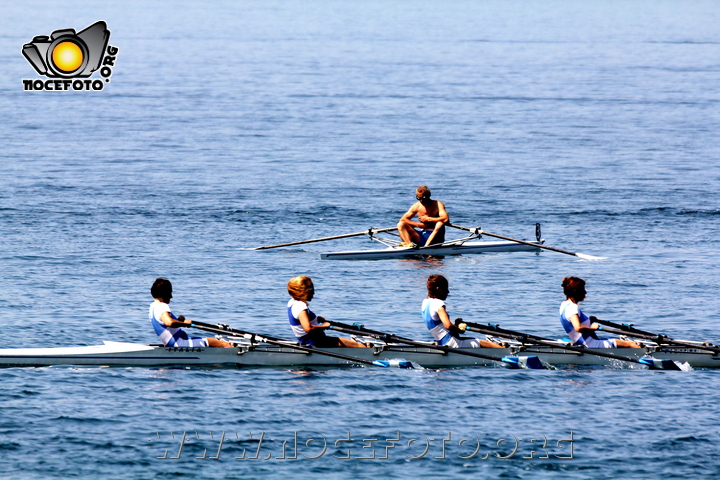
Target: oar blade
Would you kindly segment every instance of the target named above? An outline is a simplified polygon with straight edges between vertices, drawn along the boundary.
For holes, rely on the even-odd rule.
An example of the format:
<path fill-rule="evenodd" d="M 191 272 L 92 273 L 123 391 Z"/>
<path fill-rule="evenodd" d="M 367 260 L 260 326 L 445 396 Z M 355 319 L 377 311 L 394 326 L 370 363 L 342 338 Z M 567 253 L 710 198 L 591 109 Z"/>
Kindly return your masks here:
<path fill-rule="evenodd" d="M 398 359 L 396 360 L 390 360 L 391 366 L 394 366 L 398 368 L 409 369 L 413 369 L 414 367 L 412 363 L 412 362 L 406 360 Z"/>
<path fill-rule="evenodd" d="M 505 366 L 509 368 L 516 368 L 514 369 L 520 368 L 519 359 L 518 357 L 514 356 L 506 356 L 501 359 Z"/>
<path fill-rule="evenodd" d="M 647 365 L 650 369 L 665 370 L 671 370 L 678 371 L 683 370 L 673 361 L 668 359 L 640 358 L 639 363 Z"/>
<path fill-rule="evenodd" d="M 410 369 L 414 368 L 411 362 L 406 360 L 400 359 L 393 359 L 389 360 L 378 360 L 371 362 L 375 365 L 384 368 L 395 367 L 397 368 Z"/>
<path fill-rule="evenodd" d="M 545 368 L 538 356 L 526 356 L 528 357 L 524 357 L 527 368 L 534 369 L 543 369 Z"/>
<path fill-rule="evenodd" d="M 538 356 L 507 356 L 502 358 L 502 360 L 508 367 L 513 368 L 543 369 L 545 368 Z"/>
<path fill-rule="evenodd" d="M 575 253 L 576 256 L 582 259 L 588 260 L 592 261 L 603 260 L 607 259 L 609 257 L 601 257 L 595 256 L 579 253 Z"/>

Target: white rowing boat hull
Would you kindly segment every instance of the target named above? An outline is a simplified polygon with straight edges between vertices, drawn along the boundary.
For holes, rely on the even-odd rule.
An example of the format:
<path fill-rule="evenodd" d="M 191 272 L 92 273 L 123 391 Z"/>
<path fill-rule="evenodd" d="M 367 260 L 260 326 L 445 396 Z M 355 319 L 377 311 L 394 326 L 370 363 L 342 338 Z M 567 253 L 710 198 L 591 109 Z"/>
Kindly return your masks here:
<path fill-rule="evenodd" d="M 425 247 L 391 247 L 383 249 L 326 253 L 321 253 L 320 258 L 324 260 L 372 260 L 406 258 L 411 258 L 419 256 L 434 256 L 459 255 L 504 252 L 531 251 L 540 251 L 539 247 L 508 241 L 488 241 L 486 242 L 466 242 L 462 244 L 450 245 L 433 245 Z M 541 245 L 544 241 L 531 241 L 536 245 Z"/>
<path fill-rule="evenodd" d="M 349 361 L 314 353 L 310 354 L 288 347 L 257 345 L 253 347 L 243 346 L 235 348 L 176 348 L 117 342 L 104 342 L 104 345 L 77 347 L 10 349 L 0 349 L 0 366 L 46 366 L 65 365 L 88 366 L 219 366 L 248 367 L 343 366 L 355 365 Z M 327 349 L 326 351 L 340 353 L 371 361 L 380 360 L 405 359 L 425 367 L 457 367 L 495 365 L 493 361 L 457 354 L 448 354 L 427 348 L 398 345 L 387 345 L 382 347 L 362 349 L 348 348 Z M 553 365 L 623 365 L 623 362 L 587 354 L 566 351 L 556 348 L 538 346 L 527 348 L 523 353 L 511 348 L 495 349 L 467 349 L 467 351 L 498 357 L 536 355 L 545 363 Z M 651 356 L 657 359 L 667 359 L 697 367 L 720 367 L 720 356 L 704 350 L 684 347 L 665 347 L 655 353 L 650 349 L 601 349 L 597 351 L 637 358 Z"/>

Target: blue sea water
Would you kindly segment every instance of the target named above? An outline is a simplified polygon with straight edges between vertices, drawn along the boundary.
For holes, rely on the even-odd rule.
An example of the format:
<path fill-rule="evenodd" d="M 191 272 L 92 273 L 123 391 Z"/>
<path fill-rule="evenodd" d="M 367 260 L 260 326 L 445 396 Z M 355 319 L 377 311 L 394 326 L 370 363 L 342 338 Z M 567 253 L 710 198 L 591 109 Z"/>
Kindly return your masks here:
<path fill-rule="evenodd" d="M 675 336 L 717 342 L 720 235 L 720 32 L 720 10 L 714 1 L 307 1 L 229 2 L 5 2 L 0 17 L 0 315 L 4 347 L 92 345 L 105 340 L 156 343 L 147 315 L 150 284 L 159 275 L 174 283 L 173 310 L 186 316 L 290 338 L 285 312 L 287 279 L 300 274 L 312 275 L 318 290 L 311 308 L 327 318 L 357 322 L 420 339 L 429 338 L 418 314 L 427 275 L 438 272 L 450 278 L 449 314 L 548 336 L 561 335 L 557 314 L 562 276 L 579 275 L 588 281 L 587 313 Z M 0 368 L 0 477 L 16 479 L 79 478 L 542 478 L 716 478 L 720 472 L 717 371 L 657 372 L 619 367 L 539 371 L 475 368 L 437 370 L 322 369 Z M 533 239 L 535 222 L 541 222 L 547 245 L 608 258 L 592 262 L 552 252 L 481 255 L 421 261 L 325 262 L 317 253 L 378 246 L 362 237 L 261 252 L 246 248 L 392 226 L 408 207 L 419 184 L 427 184 L 446 205 L 454 222 L 517 238 Z M 61 28 L 82 28 L 105 19 L 119 52 L 110 82 L 99 92 L 24 92 L 21 79 L 39 77 L 20 53 L 23 43 Z"/>

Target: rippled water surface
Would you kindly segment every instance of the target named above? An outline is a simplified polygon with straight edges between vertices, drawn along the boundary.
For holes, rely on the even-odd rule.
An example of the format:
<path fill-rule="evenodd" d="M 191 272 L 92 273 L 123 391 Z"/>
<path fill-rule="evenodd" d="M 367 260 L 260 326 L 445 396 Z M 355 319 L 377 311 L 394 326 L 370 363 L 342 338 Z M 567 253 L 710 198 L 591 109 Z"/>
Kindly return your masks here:
<path fill-rule="evenodd" d="M 36 1 L 2 5 L 0 43 L 0 236 L 0 313 L 5 347 L 93 345 L 105 340 L 157 342 L 147 318 L 150 284 L 159 275 L 174 283 L 173 310 L 189 317 L 290 338 L 285 312 L 287 279 L 300 274 L 312 275 L 318 291 L 311 307 L 329 319 L 353 321 L 420 339 L 429 338 L 418 312 L 427 275 L 439 272 L 450 279 L 449 314 L 547 336 L 561 335 L 557 314 L 562 276 L 575 275 L 588 279 L 587 313 L 675 336 L 717 342 L 720 233 L 720 83 L 720 11 L 713 1 L 543 2 L 371 2 L 185 2 L 174 6 L 152 1 L 111 4 Z M 656 372 L 619 365 L 614 368 L 567 368 L 545 371 L 474 368 L 440 370 L 320 369 L 0 368 L 0 470 L 5 478 L 419 478 L 716 478 L 720 473 L 717 371 Z M 336 262 L 319 260 L 318 253 L 378 246 L 364 237 L 256 252 L 251 247 L 393 226 L 413 201 L 414 188 L 430 185 L 456 223 L 518 238 L 534 238 L 534 223 L 541 222 L 547 245 L 609 258 L 592 262 L 552 252 L 481 255 L 428 260 Z M 22 79 L 39 77 L 20 53 L 23 43 L 61 28 L 81 28 L 105 19 L 119 53 L 111 80 L 101 92 L 22 92 Z"/>

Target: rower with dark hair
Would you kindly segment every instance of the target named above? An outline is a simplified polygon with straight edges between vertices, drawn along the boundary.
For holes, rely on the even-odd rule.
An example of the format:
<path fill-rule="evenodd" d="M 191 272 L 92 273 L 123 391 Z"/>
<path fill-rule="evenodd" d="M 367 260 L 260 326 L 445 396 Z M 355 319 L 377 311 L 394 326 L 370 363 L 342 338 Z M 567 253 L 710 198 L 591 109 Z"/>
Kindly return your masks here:
<path fill-rule="evenodd" d="M 443 202 L 431 199 L 431 190 L 424 185 L 417 188 L 415 194 L 417 200 L 401 218 L 397 225 L 398 232 L 402 240 L 404 246 L 414 245 L 425 246 L 444 242 L 445 234 L 445 224 L 449 222 L 449 216 L 445 209 Z M 412 219 L 417 215 L 418 221 Z"/>
<path fill-rule="evenodd" d="M 165 346 L 170 347 L 232 347 L 233 345 L 228 342 L 208 337 L 188 337 L 187 333 L 180 328 L 170 326 L 181 323 L 190 325 L 192 322 L 188 320 L 183 316 L 176 317 L 171 311 L 169 304 L 172 297 L 172 285 L 169 280 L 161 277 L 156 279 L 151 288 L 151 294 L 155 300 L 150 306 L 149 313 L 149 317 L 156 333 Z"/>
<path fill-rule="evenodd" d="M 308 345 L 323 348 L 348 347 L 356 347 L 363 348 L 367 346 L 345 338 L 326 336 L 324 329 L 331 325 L 322 316 L 318 316 L 309 310 L 308 304 L 314 296 L 314 285 L 310 277 L 304 276 L 298 276 L 291 279 L 287 285 L 287 290 L 292 298 L 287 305 L 287 313 L 290 325 L 294 333 L 301 345 Z"/>
<path fill-rule="evenodd" d="M 579 308 L 579 303 L 585 299 L 587 293 L 585 288 L 586 282 L 581 278 L 570 276 L 562 279 L 562 286 L 566 299 L 561 305 L 559 310 L 560 322 L 573 343 L 591 348 L 641 348 L 638 344 L 632 341 L 617 339 L 602 339 L 598 338 L 595 331 L 601 326 L 594 321 L 598 319 L 593 316 L 587 317 Z"/>
<path fill-rule="evenodd" d="M 445 307 L 445 301 L 449 293 L 449 282 L 443 275 L 429 275 L 427 283 L 428 298 L 423 300 L 421 311 L 425 324 L 439 345 L 455 348 L 502 348 L 500 344 L 475 338 L 460 339 L 458 335 L 465 331 L 465 323 L 460 323 L 456 326 L 451 322 Z"/>

